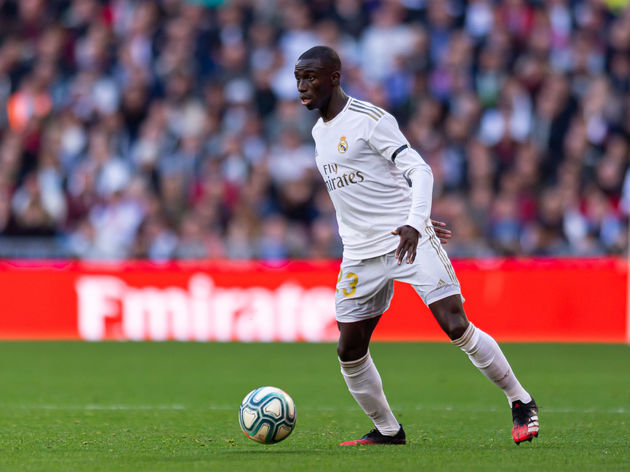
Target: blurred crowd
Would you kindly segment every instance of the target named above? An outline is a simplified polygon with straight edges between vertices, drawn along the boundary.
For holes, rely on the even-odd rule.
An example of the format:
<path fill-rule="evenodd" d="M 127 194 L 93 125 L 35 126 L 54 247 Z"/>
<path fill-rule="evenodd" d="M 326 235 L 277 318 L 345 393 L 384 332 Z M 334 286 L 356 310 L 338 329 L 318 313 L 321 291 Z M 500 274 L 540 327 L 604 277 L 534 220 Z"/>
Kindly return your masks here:
<path fill-rule="evenodd" d="M 314 161 L 311 128 L 317 116 L 299 105 L 292 70 L 298 55 L 315 44 L 331 45 L 341 54 L 345 92 L 392 111 L 409 140 L 432 167 L 435 180 L 432 216 L 446 222 L 455 234 L 447 248 L 452 257 L 622 254 L 627 249 L 630 206 L 630 6 L 624 0 L 405 0 L 393 1 L 327 0 L 153 1 L 129 0 L 0 0 L 0 257 L 47 255 L 95 259 L 148 258 L 156 260 L 203 258 L 268 259 L 341 257 L 334 211 Z"/>

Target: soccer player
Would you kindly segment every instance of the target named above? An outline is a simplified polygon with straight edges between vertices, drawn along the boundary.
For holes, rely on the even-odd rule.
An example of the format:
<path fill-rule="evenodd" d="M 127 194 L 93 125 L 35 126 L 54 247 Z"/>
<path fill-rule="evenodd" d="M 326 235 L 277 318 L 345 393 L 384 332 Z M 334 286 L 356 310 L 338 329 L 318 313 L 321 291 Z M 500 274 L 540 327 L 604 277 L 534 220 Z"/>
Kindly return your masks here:
<path fill-rule="evenodd" d="M 405 432 L 393 414 L 384 394 L 381 378 L 369 353 L 370 338 L 382 314 L 389 306 L 393 293 L 393 281 L 397 280 L 411 284 L 453 343 L 466 353 L 472 362 L 490 381 L 503 390 L 511 406 L 513 419 L 512 437 L 516 444 L 537 436 L 539 431 L 537 404 L 520 384 L 500 348 L 493 338 L 469 322 L 463 308 L 460 286 L 447 254 L 441 246 L 430 218 L 433 180 L 432 171 L 419 154 L 410 147 L 393 116 L 373 104 L 348 96 L 341 87 L 341 63 L 337 53 L 327 46 L 316 46 L 303 53 L 297 61 L 294 70 L 301 104 L 310 110 L 316 109 L 321 114 L 312 131 L 316 147 L 316 162 L 334 205 L 344 249 L 336 290 L 336 317 L 340 333 L 337 350 L 342 374 L 353 397 L 374 423 L 375 428 L 360 439 L 344 442 L 342 446 L 364 444 L 406 444 Z"/>

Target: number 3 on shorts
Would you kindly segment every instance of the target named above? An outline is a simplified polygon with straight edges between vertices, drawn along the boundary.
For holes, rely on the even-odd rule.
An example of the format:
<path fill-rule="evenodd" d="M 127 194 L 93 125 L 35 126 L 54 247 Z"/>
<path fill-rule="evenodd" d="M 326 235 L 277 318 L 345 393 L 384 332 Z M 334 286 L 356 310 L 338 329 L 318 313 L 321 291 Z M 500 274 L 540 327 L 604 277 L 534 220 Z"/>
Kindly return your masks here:
<path fill-rule="evenodd" d="M 343 293 L 345 297 L 349 297 L 355 295 L 356 289 L 358 282 L 358 277 L 355 273 L 349 272 L 344 277 L 351 280 L 349 283 L 350 290 L 343 288 Z M 343 272 L 341 270 L 338 277 L 337 284 L 342 280 L 343 276 Z M 339 289 L 337 287 L 336 292 L 338 293 Z"/>

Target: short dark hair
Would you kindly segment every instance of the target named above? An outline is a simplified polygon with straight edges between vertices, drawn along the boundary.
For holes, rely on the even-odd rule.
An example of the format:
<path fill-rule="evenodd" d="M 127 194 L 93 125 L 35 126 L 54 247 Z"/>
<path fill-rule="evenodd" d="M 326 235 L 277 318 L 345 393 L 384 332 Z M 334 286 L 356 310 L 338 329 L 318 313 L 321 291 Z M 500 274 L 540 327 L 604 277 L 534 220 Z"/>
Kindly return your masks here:
<path fill-rule="evenodd" d="M 303 53 L 297 60 L 308 59 L 319 59 L 324 66 L 332 71 L 341 71 L 341 62 L 339 56 L 335 50 L 327 46 L 314 46 Z"/>

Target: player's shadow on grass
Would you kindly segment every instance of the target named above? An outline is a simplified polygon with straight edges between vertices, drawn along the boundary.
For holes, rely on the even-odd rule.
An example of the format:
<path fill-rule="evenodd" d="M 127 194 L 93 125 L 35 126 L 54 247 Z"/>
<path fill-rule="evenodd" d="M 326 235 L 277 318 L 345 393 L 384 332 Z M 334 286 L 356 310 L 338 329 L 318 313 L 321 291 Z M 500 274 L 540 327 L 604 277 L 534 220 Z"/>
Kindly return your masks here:
<path fill-rule="evenodd" d="M 284 449 L 274 448 L 252 449 L 243 449 L 239 447 L 227 450 L 216 451 L 216 453 L 226 454 L 230 454 L 234 453 L 243 454 L 262 455 L 267 454 L 288 454 L 293 455 L 297 454 L 314 453 L 330 453 L 330 451 L 326 449 Z"/>

